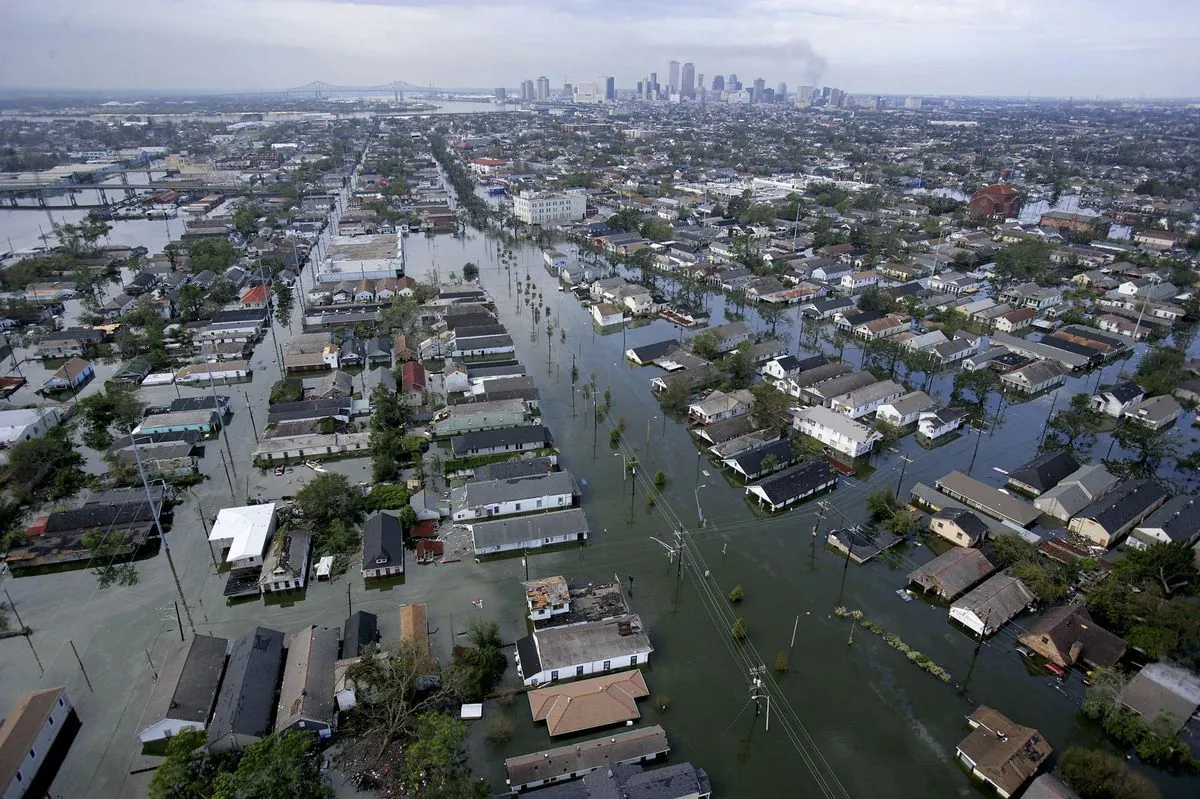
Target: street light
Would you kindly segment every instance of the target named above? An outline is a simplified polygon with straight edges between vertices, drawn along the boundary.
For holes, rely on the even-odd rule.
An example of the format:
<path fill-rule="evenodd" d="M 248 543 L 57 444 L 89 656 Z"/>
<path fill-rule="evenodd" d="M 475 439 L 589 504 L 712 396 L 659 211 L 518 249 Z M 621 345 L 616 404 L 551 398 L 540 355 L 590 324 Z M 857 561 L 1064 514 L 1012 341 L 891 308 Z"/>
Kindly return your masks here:
<path fill-rule="evenodd" d="M 705 518 L 699 501 L 698 494 L 699 490 L 705 488 L 707 484 L 699 484 L 694 491 L 694 496 L 700 525 L 702 529 L 705 524 Z"/>

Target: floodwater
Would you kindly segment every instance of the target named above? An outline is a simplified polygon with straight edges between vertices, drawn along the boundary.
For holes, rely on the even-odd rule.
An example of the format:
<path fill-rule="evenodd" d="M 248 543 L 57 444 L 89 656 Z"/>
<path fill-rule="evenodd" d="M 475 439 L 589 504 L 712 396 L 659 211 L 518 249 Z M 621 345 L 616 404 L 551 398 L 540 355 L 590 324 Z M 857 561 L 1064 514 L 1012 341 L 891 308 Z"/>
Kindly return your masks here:
<path fill-rule="evenodd" d="M 620 332 L 595 333 L 587 313 L 544 269 L 537 248 L 517 245 L 518 267 L 501 266 L 495 243 L 470 230 L 464 238 L 409 239 L 410 272 L 436 266 L 442 276 L 474 261 L 517 346 L 518 356 L 540 388 L 543 419 L 554 433 L 564 467 L 586 482 L 583 502 L 593 534 L 585 550 L 530 556 L 530 576 L 565 575 L 572 581 L 611 576 L 633 579 L 633 610 L 641 614 L 656 649 L 647 678 L 652 695 L 670 697 L 665 714 L 643 702 L 643 721 L 664 724 L 675 756 L 708 769 L 719 793 L 736 797 L 843 795 L 882 797 L 970 795 L 971 783 L 954 761 L 954 746 L 966 733 L 965 716 L 981 703 L 996 707 L 1016 722 L 1038 728 L 1059 752 L 1073 744 L 1099 745 L 1101 736 L 1077 716 L 1084 688 L 1077 674 L 1061 686 L 1047 674 L 1030 673 L 1013 648 L 1026 616 L 984 644 L 964 692 L 935 680 L 860 626 L 849 645 L 850 623 L 831 615 L 841 593 L 844 561 L 822 547 L 823 535 L 834 526 L 867 521 L 864 498 L 873 489 L 897 485 L 903 456 L 912 457 L 904 472 L 904 489 L 969 465 L 978 446 L 972 476 L 999 485 L 1004 478 L 992 468 L 1013 469 L 1033 456 L 1053 397 L 1007 407 L 995 429 L 981 436 L 967 435 L 927 453 L 909 437 L 877 460 L 870 480 L 847 479 L 830 495 L 824 520 L 814 500 L 772 519 L 760 516 L 743 500 L 743 489 L 698 455 L 685 425 L 662 414 L 648 387 L 657 367 L 633 367 L 623 357 L 624 349 L 677 336 L 677 328 L 662 320 Z M 961 683 L 971 666 L 974 641 L 947 622 L 947 608 L 920 601 L 902 603 L 895 593 L 911 570 L 934 555 L 918 545 L 845 571 L 844 606 L 856 609 L 944 667 Z M 623 444 L 612 449 L 606 424 L 596 427 L 570 377 L 572 363 L 578 364 L 581 383 L 594 375 L 599 394 L 612 390 L 612 419 L 626 422 Z M 767 665 L 772 703 L 770 732 L 750 701 L 748 667 Z M 636 455 L 646 475 L 662 470 L 669 479 L 663 496 L 652 509 L 647 502 L 648 483 L 623 480 L 623 460 Z M 529 726 L 519 702 L 513 711 L 520 733 L 500 751 L 506 756 L 549 746 L 544 731 Z M 545 316 L 535 325 L 514 287 L 532 281 L 556 328 L 548 343 Z M 657 540 L 670 543 L 677 527 L 689 530 L 689 552 L 681 580 Z M 1155 774 L 1168 796 L 1194 795 L 1199 783 Z M 728 631 L 735 617 L 744 617 L 750 632 L 747 646 L 732 643 Z M 1072 394 L 1094 384 L 1093 376 L 1073 379 L 1060 392 L 1058 407 Z M 944 374 L 934 383 L 934 393 L 948 401 L 952 377 Z M 790 672 L 770 677 L 778 653 L 787 652 Z M 739 584 L 747 596 L 736 609 L 723 597 Z M 720 298 L 710 298 L 714 325 L 723 319 Z M 795 349 L 794 319 L 779 326 Z M 857 365 L 859 355 L 847 347 L 846 360 Z M 814 524 L 822 533 L 813 547 Z"/>

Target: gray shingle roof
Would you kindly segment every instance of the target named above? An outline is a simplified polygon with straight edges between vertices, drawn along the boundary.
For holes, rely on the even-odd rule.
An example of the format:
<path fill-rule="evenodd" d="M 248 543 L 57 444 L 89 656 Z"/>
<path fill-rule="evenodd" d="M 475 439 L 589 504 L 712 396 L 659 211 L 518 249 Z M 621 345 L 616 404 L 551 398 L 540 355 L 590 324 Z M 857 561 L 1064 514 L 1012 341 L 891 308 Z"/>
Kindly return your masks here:
<path fill-rule="evenodd" d="M 276 688 L 282 663 L 284 633 L 267 628 L 257 627 L 233 643 L 225 676 L 208 732 L 209 745 L 213 745 L 232 734 L 262 738 L 269 733 Z"/>

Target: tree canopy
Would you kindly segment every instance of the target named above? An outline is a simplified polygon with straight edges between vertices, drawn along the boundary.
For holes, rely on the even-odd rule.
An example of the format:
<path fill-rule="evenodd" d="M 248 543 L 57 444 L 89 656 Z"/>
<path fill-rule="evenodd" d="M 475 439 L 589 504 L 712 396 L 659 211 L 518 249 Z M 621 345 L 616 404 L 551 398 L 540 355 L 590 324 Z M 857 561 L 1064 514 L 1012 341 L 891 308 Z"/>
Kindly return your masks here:
<path fill-rule="evenodd" d="M 355 524 L 361 519 L 363 505 L 363 500 L 357 488 L 352 486 L 345 475 L 332 472 L 327 472 L 319 475 L 297 492 L 295 502 L 307 520 L 319 529 L 327 527 L 336 520 L 348 524 Z"/>

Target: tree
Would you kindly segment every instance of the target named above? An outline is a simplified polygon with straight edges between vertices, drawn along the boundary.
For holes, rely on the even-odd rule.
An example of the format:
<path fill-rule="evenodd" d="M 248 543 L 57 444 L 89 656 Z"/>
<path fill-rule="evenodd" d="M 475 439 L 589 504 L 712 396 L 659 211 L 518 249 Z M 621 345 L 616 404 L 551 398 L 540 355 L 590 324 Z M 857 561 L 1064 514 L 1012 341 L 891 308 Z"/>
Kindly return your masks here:
<path fill-rule="evenodd" d="M 291 286 L 280 279 L 274 282 L 275 320 L 281 325 L 291 328 L 291 316 L 294 305 L 294 292 Z"/>
<path fill-rule="evenodd" d="M 1172 347 L 1155 347 L 1145 354 L 1135 373 L 1134 379 L 1145 391 L 1148 396 L 1172 393 L 1187 376 L 1185 365 L 1186 351 Z"/>
<path fill-rule="evenodd" d="M 754 373 L 755 365 L 748 342 L 744 342 L 722 360 L 721 366 L 728 376 L 729 387 L 733 389 L 743 389 L 750 386 Z"/>
<path fill-rule="evenodd" d="M 788 311 L 788 307 L 784 304 L 761 302 L 755 307 L 761 320 L 770 326 L 770 331 L 769 335 L 774 339 L 779 321 L 785 317 Z"/>
<path fill-rule="evenodd" d="M 207 750 L 207 735 L 205 731 L 188 727 L 168 739 L 165 759 L 155 770 L 148 789 L 149 799 L 211 799 L 214 795 L 211 790 L 212 783 L 227 763 L 224 759 L 212 757 Z"/>
<path fill-rule="evenodd" d="M 665 241 L 669 239 L 673 236 L 673 229 L 669 223 L 656 217 L 650 217 L 641 223 L 640 230 L 642 236 L 656 242 Z"/>
<path fill-rule="evenodd" d="M 362 498 L 357 489 L 350 485 L 348 478 L 341 474 L 328 472 L 316 476 L 312 481 L 297 492 L 295 500 L 297 506 L 303 514 L 318 530 L 327 527 L 336 519 L 348 524 L 356 524 L 361 517 L 363 504 Z"/>
<path fill-rule="evenodd" d="M 1169 436 L 1130 419 L 1121 424 L 1112 434 L 1112 438 L 1126 451 L 1134 453 L 1135 457 L 1131 459 L 1112 459 L 1104 461 L 1105 466 L 1117 477 L 1127 478 L 1155 479 L 1164 460 L 1176 456 L 1176 446 Z"/>
<path fill-rule="evenodd" d="M 988 393 L 996 388 L 999 384 L 999 377 L 993 370 L 984 368 L 972 371 L 964 370 L 956 376 L 951 396 L 951 404 L 976 406 L 981 410 L 986 405 Z"/>
<path fill-rule="evenodd" d="M 477 265 L 472 262 L 466 262 L 462 268 L 462 276 L 465 281 L 470 282 L 476 280 L 479 275 L 479 269 Z"/>
<path fill-rule="evenodd" d="M 768 383 L 764 382 L 755 384 L 750 388 L 753 398 L 750 409 L 750 413 L 755 426 L 761 428 L 774 428 L 787 422 L 787 412 L 791 404 L 791 397 Z"/>
<path fill-rule="evenodd" d="M 77 408 L 87 426 L 82 436 L 83 444 L 98 450 L 107 448 L 112 442 L 111 432 L 114 427 L 121 432 L 129 432 L 140 422 L 144 415 L 145 404 L 131 392 L 125 389 L 113 388 L 104 393 L 91 394 L 78 399 Z"/>
<path fill-rule="evenodd" d="M 209 270 L 220 276 L 241 257 L 241 252 L 228 240 L 221 238 L 214 239 L 201 239 L 194 241 L 187 245 L 190 267 L 193 273 Z"/>
<path fill-rule="evenodd" d="M 692 348 L 695 355 L 706 360 L 714 361 L 721 357 L 720 342 L 715 334 L 711 331 L 706 331 L 693 337 L 692 342 Z"/>
<path fill-rule="evenodd" d="M 1144 776 L 1133 772 L 1123 758 L 1102 751 L 1073 746 L 1065 751 L 1059 760 L 1058 767 L 1064 781 L 1078 793 L 1082 799 L 1160 799 L 1161 794 L 1153 782 Z"/>
<path fill-rule="evenodd" d="M 1046 277 L 1049 265 L 1049 256 L 1051 248 L 1047 243 L 1036 239 L 1027 239 L 1007 246 L 998 252 L 995 258 L 996 267 L 993 273 L 993 279 L 999 281 L 1029 281 L 1038 282 Z"/>
<path fill-rule="evenodd" d="M 731 603 L 737 604 L 743 601 L 745 596 L 744 591 L 740 585 L 732 587 L 728 595 L 728 598 Z"/>
<path fill-rule="evenodd" d="M 176 300 L 176 305 L 180 318 L 184 321 L 194 321 L 198 318 L 204 302 L 204 291 L 200 286 L 189 282 L 179 287 Z"/>
<path fill-rule="evenodd" d="M 346 676 L 356 684 L 357 703 L 352 716 L 363 729 L 377 735 L 380 741 L 377 757 L 381 757 L 390 745 L 413 732 L 417 717 L 423 713 L 441 706 L 457 693 L 453 680 L 432 681 L 426 678 L 438 675 L 438 665 L 426 649 L 411 641 L 400 641 L 389 645 L 382 653 L 369 648 L 358 662 L 348 668 Z M 436 684 L 431 690 L 421 690 Z"/>
<path fill-rule="evenodd" d="M 124 558 L 127 541 L 123 531 L 91 531 L 84 534 L 82 541 L 84 548 L 90 552 L 92 563 L 96 564 L 93 569 L 93 573 L 97 578 L 99 588 L 103 589 L 112 585 L 129 586 L 138 583 L 138 574 L 135 564 L 128 559 L 118 563 L 118 558 Z"/>
<path fill-rule="evenodd" d="M 778 654 L 774 664 L 774 671 L 781 673 L 787 673 L 790 669 L 790 663 L 788 653 L 786 650 L 781 650 Z"/>
<path fill-rule="evenodd" d="M 866 507 L 875 520 L 884 520 L 890 517 L 900 505 L 890 488 L 876 490 L 869 493 L 866 499 Z"/>
<path fill-rule="evenodd" d="M 857 304 L 859 309 L 863 311 L 876 311 L 888 314 L 897 309 L 897 302 L 892 295 L 877 286 L 870 286 L 859 295 Z"/>
<path fill-rule="evenodd" d="M 240 209 L 233 215 L 233 224 L 235 229 L 244 236 L 248 236 L 257 230 L 257 222 L 258 216 L 256 209 L 247 206 Z"/>
<path fill-rule="evenodd" d="M 735 621 L 730 630 L 731 637 L 737 642 L 741 642 L 746 640 L 748 633 L 747 625 L 743 617 L 738 617 Z"/>
<path fill-rule="evenodd" d="M 667 484 L 667 475 L 661 470 L 654 475 L 654 481 L 655 487 L 661 491 Z"/>
<path fill-rule="evenodd" d="M 1067 448 L 1082 459 L 1086 458 L 1095 442 L 1095 433 L 1100 427 L 1102 420 L 1100 415 L 1091 406 L 1091 396 L 1085 392 L 1072 397 L 1069 407 L 1055 414 L 1048 427 L 1053 436 L 1046 436 L 1049 446 L 1043 445 L 1045 449 Z"/>
<path fill-rule="evenodd" d="M 1200 574 L 1195 567 L 1193 550 L 1183 541 L 1158 544 L 1141 549 L 1129 548 L 1123 557 L 1114 564 L 1111 577 L 1136 585 L 1154 584 L 1162 590 L 1163 595 L 1169 597 L 1176 593 L 1185 594 L 1194 594 L 1200 582 Z"/>
<path fill-rule="evenodd" d="M 84 476 L 79 467 L 84 459 L 73 447 L 67 427 L 60 425 L 51 429 L 40 437 L 14 443 L 7 451 L 8 466 L 15 495 L 24 504 L 36 499 L 61 499 L 72 495 L 83 485 Z"/>
<path fill-rule="evenodd" d="M 824 457 L 824 449 L 822 443 L 797 431 L 791 434 L 789 438 L 789 444 L 793 455 L 798 462 L 806 462 L 818 460 Z"/>
<path fill-rule="evenodd" d="M 477 795 L 465 765 L 465 754 L 463 746 L 467 731 L 465 723 L 445 713 L 427 712 L 418 716 L 413 737 L 406 750 L 402 769 L 405 781 L 412 786 L 420 785 L 422 796 L 453 797 Z"/>
<path fill-rule="evenodd" d="M 331 799 L 334 794 L 321 769 L 321 755 L 314 749 L 315 737 L 307 731 L 293 731 L 280 735 L 270 735 L 248 746 L 243 754 L 231 779 L 225 781 L 235 799 Z"/>
<path fill-rule="evenodd" d="M 372 511 L 387 510 L 400 510 L 409 506 L 410 493 L 404 486 L 394 485 L 377 485 L 366 498 L 365 503 L 366 508 Z"/>
<path fill-rule="evenodd" d="M 680 379 L 672 379 L 669 375 L 665 382 L 665 388 L 658 393 L 658 399 L 664 411 L 671 413 L 682 413 L 686 408 L 692 392 L 687 382 Z"/>
<path fill-rule="evenodd" d="M 498 626 L 494 621 L 483 621 L 473 620 L 468 625 L 468 640 L 470 647 L 458 657 L 454 667 L 461 671 L 461 679 L 457 681 L 461 688 L 461 695 L 463 699 L 471 701 L 481 701 L 487 698 L 491 691 L 500 680 L 507 666 L 507 659 L 503 651 Z"/>

